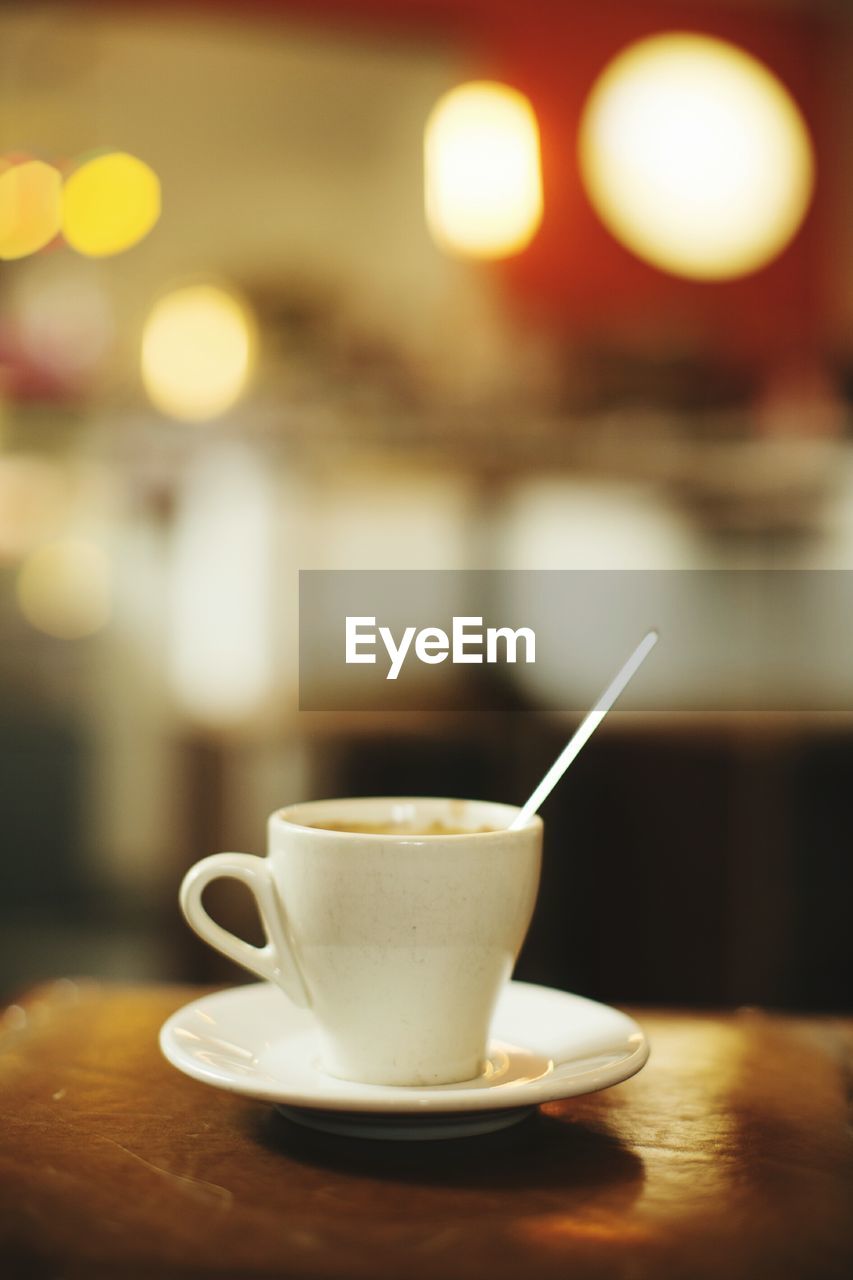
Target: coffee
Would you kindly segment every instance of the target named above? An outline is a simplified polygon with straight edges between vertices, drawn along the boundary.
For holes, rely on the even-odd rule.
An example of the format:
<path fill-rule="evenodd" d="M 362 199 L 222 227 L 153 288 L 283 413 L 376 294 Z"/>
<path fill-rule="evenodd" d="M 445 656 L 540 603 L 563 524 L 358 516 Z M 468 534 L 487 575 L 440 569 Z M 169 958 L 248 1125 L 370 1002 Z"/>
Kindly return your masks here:
<path fill-rule="evenodd" d="M 492 832 L 499 829 L 487 826 L 467 827 L 452 826 L 437 819 L 426 825 L 421 824 L 409 826 L 403 823 L 375 823 L 352 821 L 322 821 L 309 824 L 313 829 L 347 833 L 407 836 L 445 836 Z"/>

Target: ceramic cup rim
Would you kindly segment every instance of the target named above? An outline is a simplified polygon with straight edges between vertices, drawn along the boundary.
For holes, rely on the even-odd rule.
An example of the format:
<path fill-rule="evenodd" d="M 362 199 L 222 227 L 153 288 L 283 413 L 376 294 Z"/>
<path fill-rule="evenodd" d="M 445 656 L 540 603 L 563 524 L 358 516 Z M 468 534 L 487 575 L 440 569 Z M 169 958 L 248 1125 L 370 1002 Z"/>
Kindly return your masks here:
<path fill-rule="evenodd" d="M 299 802 L 277 809 L 269 818 L 270 831 L 302 833 L 319 840 L 392 843 L 396 845 L 417 845 L 430 842 L 510 841 L 532 831 L 541 831 L 544 822 L 536 813 L 520 828 L 510 831 L 509 826 L 522 807 L 495 801 L 436 796 L 370 796 L 365 797 L 343 797 Z M 393 808 L 424 806 L 459 806 L 481 810 L 484 815 L 482 821 L 486 823 L 490 812 L 493 822 L 499 814 L 507 825 L 486 831 L 469 831 L 449 833 L 393 832 L 363 832 L 326 829 L 311 825 L 311 816 L 328 820 L 341 813 L 340 821 L 355 808 L 375 810 L 375 806 L 388 806 L 388 816 L 375 821 L 393 821 Z"/>

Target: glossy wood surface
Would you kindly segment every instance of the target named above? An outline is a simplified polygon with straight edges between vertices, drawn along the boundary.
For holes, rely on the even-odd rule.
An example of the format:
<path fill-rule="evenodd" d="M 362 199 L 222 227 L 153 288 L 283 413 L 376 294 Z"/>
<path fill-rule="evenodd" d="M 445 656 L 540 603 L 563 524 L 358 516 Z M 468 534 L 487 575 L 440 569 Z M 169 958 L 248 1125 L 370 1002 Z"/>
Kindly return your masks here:
<path fill-rule="evenodd" d="M 0 1033 L 0 1251 L 4 1276 L 85 1277 L 278 1277 L 479 1280 L 566 1277 L 778 1280 L 853 1276 L 853 1142 L 849 1131 L 853 1022 L 840 1019 L 791 1019 L 748 1010 L 726 1015 L 635 1012 L 653 1041 L 651 1062 L 639 1076 L 602 1094 L 549 1105 L 516 1129 L 479 1138 L 427 1143 L 377 1143 L 313 1134 L 286 1121 L 267 1106 L 213 1090 L 183 1077 L 160 1057 L 156 1034 L 165 1017 L 199 992 L 179 987 L 128 988 L 62 983 L 37 990 L 5 1012 Z"/>

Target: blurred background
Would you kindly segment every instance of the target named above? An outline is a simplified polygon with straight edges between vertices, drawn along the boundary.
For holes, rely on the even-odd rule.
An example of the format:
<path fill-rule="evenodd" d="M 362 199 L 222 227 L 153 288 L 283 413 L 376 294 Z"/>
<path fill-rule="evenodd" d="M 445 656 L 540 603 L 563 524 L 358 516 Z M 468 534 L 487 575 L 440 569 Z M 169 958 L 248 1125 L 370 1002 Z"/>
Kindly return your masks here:
<path fill-rule="evenodd" d="M 548 681 L 509 690 L 503 712 L 308 713 L 297 710 L 297 574 L 300 569 L 853 569 L 853 9 L 843 0 L 343 0 L 86 4 L 26 2 L 0 8 L 0 996 L 56 975 L 220 982 L 241 976 L 190 936 L 176 909 L 177 884 L 189 864 L 218 848 L 263 852 L 265 815 L 286 802 L 330 795 L 415 793 L 523 800 L 574 724 L 549 706 Z M 544 890 L 518 974 L 613 1001 L 850 1009 L 853 714 L 840 694 L 837 714 L 615 715 L 547 805 Z M 219 885 L 210 909 L 252 939 L 258 927 L 238 888 Z"/>

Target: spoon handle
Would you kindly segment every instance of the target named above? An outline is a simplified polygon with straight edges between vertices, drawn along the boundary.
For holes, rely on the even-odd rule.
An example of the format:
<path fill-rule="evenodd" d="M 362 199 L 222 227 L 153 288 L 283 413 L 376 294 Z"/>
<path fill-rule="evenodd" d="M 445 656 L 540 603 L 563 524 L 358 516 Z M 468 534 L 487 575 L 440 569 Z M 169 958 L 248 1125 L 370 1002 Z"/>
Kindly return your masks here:
<path fill-rule="evenodd" d="M 646 635 L 585 717 L 563 750 L 546 773 L 510 826 L 510 831 L 524 826 L 537 811 L 587 742 L 625 688 L 658 640 L 658 632 L 652 628 Z"/>

